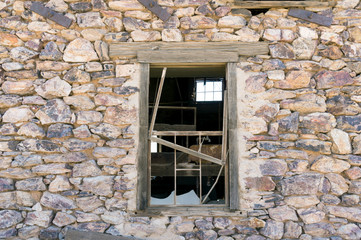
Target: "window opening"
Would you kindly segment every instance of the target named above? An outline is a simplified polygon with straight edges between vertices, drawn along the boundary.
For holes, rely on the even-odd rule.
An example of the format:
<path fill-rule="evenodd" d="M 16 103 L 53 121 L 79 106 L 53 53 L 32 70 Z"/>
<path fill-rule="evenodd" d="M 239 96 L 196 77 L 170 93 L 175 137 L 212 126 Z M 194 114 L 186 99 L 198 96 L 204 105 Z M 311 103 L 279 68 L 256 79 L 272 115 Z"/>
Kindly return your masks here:
<path fill-rule="evenodd" d="M 208 101 L 222 101 L 223 89 L 223 79 L 221 78 L 198 78 L 195 80 L 196 84 L 196 100 L 197 102 Z"/>
<path fill-rule="evenodd" d="M 224 205 L 228 204 L 227 155 L 227 105 L 225 86 L 224 69 L 220 74 L 213 77 L 189 76 L 184 76 L 185 69 L 176 70 L 164 68 L 161 78 L 150 78 L 149 95 L 149 112 L 151 120 L 149 126 L 149 150 L 148 161 L 150 176 L 148 184 L 150 191 L 149 202 L 150 206 L 175 206 Z M 198 95 L 204 93 L 204 100 L 199 100 Z M 213 96 L 206 98 L 206 93 Z M 165 77 L 168 71 L 170 76 Z"/>

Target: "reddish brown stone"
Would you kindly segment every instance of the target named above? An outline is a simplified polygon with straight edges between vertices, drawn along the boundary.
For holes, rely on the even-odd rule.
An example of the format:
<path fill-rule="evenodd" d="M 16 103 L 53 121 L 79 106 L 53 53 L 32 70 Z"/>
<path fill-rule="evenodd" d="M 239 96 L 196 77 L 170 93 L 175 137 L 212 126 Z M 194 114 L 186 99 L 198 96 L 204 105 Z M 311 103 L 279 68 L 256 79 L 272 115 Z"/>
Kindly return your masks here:
<path fill-rule="evenodd" d="M 346 171 L 345 170 L 345 174 L 346 174 L 348 178 L 353 179 L 351 180 L 357 179 L 361 177 L 361 168 L 359 167 L 353 167 L 351 168 Z"/>
<path fill-rule="evenodd" d="M 12 34 L 3 32 L 0 32 L 0 45 L 7 46 L 19 46 L 23 45 L 23 41 L 22 41 L 16 36 Z"/>
<path fill-rule="evenodd" d="M 247 177 L 246 179 L 245 177 L 246 187 L 246 188 L 261 191 L 270 191 L 274 189 L 276 185 L 273 181 L 271 177 Z"/>
<path fill-rule="evenodd" d="M 340 59 L 343 55 L 343 54 L 339 48 L 340 47 L 334 46 L 330 46 L 325 49 L 319 52 L 319 55 L 325 57 L 329 58 L 333 60 Z"/>
<path fill-rule="evenodd" d="M 271 45 L 269 46 L 271 54 L 273 58 L 288 59 L 293 59 L 295 58 L 295 54 L 294 53 L 291 45 L 284 43 L 277 43 L 279 44 Z"/>
<path fill-rule="evenodd" d="M 349 73 L 345 71 L 330 71 L 322 70 L 314 76 L 317 82 L 317 88 L 320 89 L 324 89 L 336 87 L 340 87 L 345 85 L 349 85 L 353 83 L 353 81 Z"/>

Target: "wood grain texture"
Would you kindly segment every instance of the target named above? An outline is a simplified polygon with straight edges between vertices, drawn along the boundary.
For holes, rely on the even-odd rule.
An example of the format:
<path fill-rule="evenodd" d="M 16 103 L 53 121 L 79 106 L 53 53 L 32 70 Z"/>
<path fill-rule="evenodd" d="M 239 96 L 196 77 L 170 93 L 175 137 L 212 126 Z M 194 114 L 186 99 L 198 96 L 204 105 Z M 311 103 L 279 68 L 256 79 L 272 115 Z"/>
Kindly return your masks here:
<path fill-rule="evenodd" d="M 327 27 L 331 26 L 333 19 L 329 17 L 318 14 L 310 11 L 299 9 L 290 9 L 288 15 L 294 17 L 310 22 L 318 24 L 323 26 L 327 26 Z"/>
<path fill-rule="evenodd" d="M 235 52 L 242 56 L 252 56 L 265 54 L 269 54 L 269 44 L 266 42 L 249 43 L 243 42 L 177 42 L 173 43 L 161 42 L 141 43 L 137 42 L 132 42 L 128 43 L 126 42 L 124 43 L 114 43 L 109 45 L 109 53 L 110 57 L 136 57 L 139 51 L 147 51 L 152 50 L 155 52 L 162 50 L 170 50 L 179 52 L 184 50 L 191 51 L 205 51 L 209 50 L 218 51 L 224 51 Z"/>
<path fill-rule="evenodd" d="M 32 2 L 31 7 L 30 5 L 30 10 L 38 14 L 55 22 L 58 24 L 67 28 L 69 28 L 72 23 L 72 20 L 69 18 L 60 13 L 56 12 L 49 8 L 44 6 L 42 3 L 38 2 Z"/>
<path fill-rule="evenodd" d="M 233 51 L 215 50 L 211 50 L 205 49 L 207 50 L 181 50 L 183 51 L 175 50 L 154 50 L 156 51 L 151 50 L 139 51 L 137 55 L 138 62 L 157 63 L 182 62 L 188 63 L 199 62 L 238 62 L 238 53 Z"/>
<path fill-rule="evenodd" d="M 238 149 L 237 124 L 237 78 L 236 74 L 237 68 L 237 63 L 227 63 L 227 72 L 226 77 L 227 81 L 228 101 L 228 131 L 229 153 L 228 163 L 229 173 L 229 204 L 230 210 L 239 210 L 239 191 L 238 180 L 239 176 L 238 171 L 239 168 L 238 163 Z"/>
<path fill-rule="evenodd" d="M 149 10 L 157 16 L 163 21 L 165 22 L 166 21 L 170 18 L 171 14 L 169 13 L 173 10 L 172 9 L 166 8 L 161 7 L 156 1 L 152 0 L 138 0 L 138 2 L 139 2 Z"/>
<path fill-rule="evenodd" d="M 114 236 L 108 234 L 104 234 L 96 232 L 88 232 L 80 231 L 69 229 L 66 234 L 65 236 L 65 240 L 110 240 L 141 240 L 139 239 L 134 237 Z"/>
<path fill-rule="evenodd" d="M 145 210 L 148 204 L 148 195 L 150 191 L 148 188 L 148 177 L 150 173 L 148 170 L 148 115 L 148 106 L 149 70 L 149 64 L 140 64 L 140 79 L 141 81 L 139 99 L 140 106 L 139 107 L 139 119 L 140 123 L 139 134 L 139 142 L 137 156 L 138 163 L 137 170 L 138 168 L 137 185 L 137 210 Z"/>
<path fill-rule="evenodd" d="M 286 8 L 295 7 L 329 7 L 334 5 L 334 2 L 308 1 L 244 1 L 236 0 L 231 8 L 236 9 L 236 8 L 257 9 L 277 8 L 280 7 Z"/>
<path fill-rule="evenodd" d="M 190 155 L 192 156 L 206 160 L 220 165 L 224 165 L 224 164 L 221 160 L 208 155 L 204 154 L 200 152 L 195 151 L 177 144 L 172 143 L 168 141 L 159 138 L 153 137 L 151 137 L 150 140 L 159 144 L 172 148 Z"/>

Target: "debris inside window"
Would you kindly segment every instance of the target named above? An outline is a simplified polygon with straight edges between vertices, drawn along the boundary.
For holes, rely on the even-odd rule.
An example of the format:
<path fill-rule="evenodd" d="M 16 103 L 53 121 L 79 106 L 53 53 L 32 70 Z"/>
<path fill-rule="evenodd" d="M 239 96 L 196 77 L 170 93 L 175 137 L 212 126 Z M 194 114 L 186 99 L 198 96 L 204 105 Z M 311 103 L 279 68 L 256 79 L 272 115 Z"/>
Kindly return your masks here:
<path fill-rule="evenodd" d="M 150 165 L 150 206 L 179 205 L 186 205 L 193 206 L 205 204 L 225 205 L 227 201 L 227 186 L 226 143 L 224 133 L 226 126 L 224 107 L 225 81 L 223 68 L 213 75 L 198 76 L 202 72 L 207 72 L 201 69 L 197 72 L 194 68 L 187 76 L 187 69 L 168 69 L 167 77 L 162 78 L 156 77 L 150 79 L 149 93 L 150 145 L 151 152 L 149 157 Z"/>

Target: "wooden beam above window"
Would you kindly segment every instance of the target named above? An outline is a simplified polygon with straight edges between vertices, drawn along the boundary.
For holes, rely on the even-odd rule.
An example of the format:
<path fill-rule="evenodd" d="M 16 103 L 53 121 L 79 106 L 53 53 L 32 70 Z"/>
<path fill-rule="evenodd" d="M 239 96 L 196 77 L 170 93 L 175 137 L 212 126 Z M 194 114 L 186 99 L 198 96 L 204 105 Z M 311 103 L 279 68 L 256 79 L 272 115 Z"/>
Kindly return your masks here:
<path fill-rule="evenodd" d="M 238 8 L 255 9 L 279 8 L 303 7 L 331 7 L 335 5 L 337 3 L 334 1 L 250 1 L 234 0 L 232 8 L 234 9 Z"/>
<path fill-rule="evenodd" d="M 125 42 L 123 43 L 118 43 L 110 44 L 110 50 L 109 48 L 110 57 L 142 57 L 143 62 L 147 62 L 144 58 L 148 52 L 150 57 L 156 54 L 157 58 L 153 58 L 154 62 L 158 58 L 162 58 L 160 54 L 168 54 L 166 55 L 175 54 L 184 57 L 184 54 L 193 52 L 199 54 L 203 53 L 204 56 L 210 57 L 207 53 L 219 52 L 217 53 L 227 52 L 237 54 L 241 56 L 251 56 L 268 54 L 269 50 L 268 43 L 266 42 L 249 43 L 245 42 L 173 42 L 175 43 L 159 42 L 140 43 L 136 42 Z M 217 60 L 212 62 L 219 62 L 220 55 Z M 224 62 L 229 62 L 230 59 L 226 60 Z M 176 59 L 176 56 L 172 57 Z M 204 62 L 203 60 L 198 62 Z M 168 62 L 170 62 L 168 57 Z"/>

